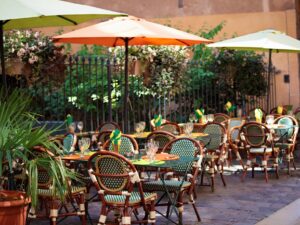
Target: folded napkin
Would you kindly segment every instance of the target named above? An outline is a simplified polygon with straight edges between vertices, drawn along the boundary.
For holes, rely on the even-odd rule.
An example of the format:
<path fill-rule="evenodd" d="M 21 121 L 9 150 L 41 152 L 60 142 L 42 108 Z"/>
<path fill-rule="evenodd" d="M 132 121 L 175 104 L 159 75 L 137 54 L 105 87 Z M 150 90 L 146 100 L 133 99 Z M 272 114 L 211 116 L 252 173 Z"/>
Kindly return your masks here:
<path fill-rule="evenodd" d="M 196 117 L 199 122 L 200 122 L 200 121 L 204 115 L 205 110 L 203 108 L 201 109 L 196 109 L 195 112 Z"/>
<path fill-rule="evenodd" d="M 225 104 L 225 108 L 228 113 L 229 113 L 233 111 L 237 108 L 236 107 L 235 105 L 231 105 L 233 104 L 229 101 Z"/>
<path fill-rule="evenodd" d="M 255 114 L 256 122 L 257 122 L 261 123 L 262 121 L 263 113 L 261 109 L 257 108 L 255 110 Z"/>
<path fill-rule="evenodd" d="M 154 118 L 154 126 L 157 127 L 161 126 L 162 122 L 162 116 L 160 115 L 155 115 Z"/>
<path fill-rule="evenodd" d="M 281 115 L 282 115 L 283 111 L 283 107 L 282 106 L 278 106 L 277 109 L 277 113 Z"/>
<path fill-rule="evenodd" d="M 115 131 L 114 129 L 110 135 L 110 138 L 111 142 L 114 146 L 118 146 L 118 148 L 121 144 L 121 136 L 122 134 L 120 130 L 119 129 L 115 129 Z"/>

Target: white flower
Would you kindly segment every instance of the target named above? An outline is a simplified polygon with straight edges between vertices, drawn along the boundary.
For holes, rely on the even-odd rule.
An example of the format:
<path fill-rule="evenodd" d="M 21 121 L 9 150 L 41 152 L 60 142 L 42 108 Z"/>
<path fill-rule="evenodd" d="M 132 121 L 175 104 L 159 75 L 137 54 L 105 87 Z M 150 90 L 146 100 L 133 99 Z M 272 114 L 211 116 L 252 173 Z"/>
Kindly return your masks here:
<path fill-rule="evenodd" d="M 20 48 L 18 52 L 17 51 L 17 56 L 20 57 L 21 57 L 25 54 L 26 50 L 24 48 Z"/>
<path fill-rule="evenodd" d="M 75 96 L 72 96 L 68 97 L 68 102 L 70 102 L 74 105 L 76 105 L 77 97 Z"/>
<path fill-rule="evenodd" d="M 37 38 L 39 37 L 39 32 L 35 32 L 34 37 Z"/>
<path fill-rule="evenodd" d="M 91 97 L 93 101 L 97 101 L 95 100 L 100 99 L 100 96 L 96 95 L 97 94 L 92 94 Z"/>

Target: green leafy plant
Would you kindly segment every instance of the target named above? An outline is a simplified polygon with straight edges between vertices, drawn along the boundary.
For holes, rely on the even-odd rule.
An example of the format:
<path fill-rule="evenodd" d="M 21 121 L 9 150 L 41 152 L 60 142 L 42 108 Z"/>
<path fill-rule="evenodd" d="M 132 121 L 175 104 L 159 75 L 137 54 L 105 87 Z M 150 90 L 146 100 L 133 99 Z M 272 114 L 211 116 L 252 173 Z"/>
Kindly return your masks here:
<path fill-rule="evenodd" d="M 60 154 L 60 149 L 49 138 L 51 131 L 47 131 L 42 127 L 35 127 L 36 122 L 35 118 L 35 114 L 29 112 L 28 108 L 30 104 L 30 98 L 19 91 L 15 90 L 8 96 L 4 95 L 4 91 L 1 91 L 0 100 L 0 177 L 7 175 L 10 177 L 14 174 L 16 161 L 20 161 L 24 164 L 24 168 L 28 173 L 28 180 L 27 193 L 31 198 L 33 207 L 36 205 L 37 201 L 38 168 L 41 167 L 47 170 L 51 178 L 53 195 L 58 195 L 63 201 L 67 190 L 67 184 L 66 179 L 75 176 L 67 169 L 66 169 L 62 161 L 48 156 L 33 157 L 34 155 L 32 150 L 34 146 L 42 146 L 56 154 Z M 4 165 L 8 165 L 8 171 L 3 171 Z"/>

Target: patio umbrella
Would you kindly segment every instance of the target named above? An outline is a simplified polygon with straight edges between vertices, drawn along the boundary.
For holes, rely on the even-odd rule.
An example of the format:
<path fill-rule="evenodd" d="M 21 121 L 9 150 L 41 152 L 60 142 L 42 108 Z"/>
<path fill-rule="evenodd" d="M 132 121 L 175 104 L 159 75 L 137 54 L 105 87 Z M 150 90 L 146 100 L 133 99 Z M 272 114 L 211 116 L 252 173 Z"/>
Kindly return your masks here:
<path fill-rule="evenodd" d="M 0 13 L 0 52 L 3 80 L 4 85 L 6 86 L 6 81 L 4 59 L 4 55 L 3 30 L 41 27 L 54 26 L 65 26 L 74 25 L 94 19 L 106 17 L 124 16 L 125 14 L 115 12 L 94 7 L 56 0 L 1 0 Z"/>
<path fill-rule="evenodd" d="M 269 51 L 268 78 L 268 83 L 267 104 L 267 111 L 269 111 L 270 86 L 271 73 L 272 61 L 272 52 L 288 52 L 286 53 L 293 52 L 295 53 L 300 52 L 300 41 L 289 36 L 279 31 L 270 29 L 261 31 L 226 40 L 207 45 L 209 47 L 221 48 L 226 49 L 244 50 L 263 51 Z"/>
<path fill-rule="evenodd" d="M 128 46 L 133 45 L 174 45 L 189 46 L 204 43 L 210 43 L 211 41 L 204 38 L 165 26 L 134 17 L 123 17 L 121 18 L 116 18 L 94 25 L 61 35 L 54 37 L 54 40 L 65 43 L 90 44 L 94 44 L 113 47 L 118 46 L 125 46 L 125 76 L 124 111 L 124 131 L 128 132 L 128 64 Z"/>

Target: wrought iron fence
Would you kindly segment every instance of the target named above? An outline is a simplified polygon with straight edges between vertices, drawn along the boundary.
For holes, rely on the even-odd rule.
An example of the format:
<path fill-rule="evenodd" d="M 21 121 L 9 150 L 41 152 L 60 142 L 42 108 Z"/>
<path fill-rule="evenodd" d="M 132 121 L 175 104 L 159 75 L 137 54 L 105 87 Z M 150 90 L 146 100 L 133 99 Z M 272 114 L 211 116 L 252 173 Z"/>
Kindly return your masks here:
<path fill-rule="evenodd" d="M 23 80 L 18 80 L 18 86 L 24 88 L 33 98 L 32 107 L 33 111 L 41 115 L 41 119 L 46 120 L 64 120 L 68 113 L 72 114 L 76 121 L 83 121 L 87 129 L 92 130 L 96 129 L 98 125 L 106 121 L 112 120 L 124 127 L 123 112 L 124 71 L 123 66 L 114 61 L 106 58 L 92 57 L 79 57 L 77 56 L 69 58 L 66 64 L 65 81 L 63 84 L 52 82 L 50 77 L 46 82 L 35 84 L 28 88 Z M 203 76 L 193 82 L 185 89 L 176 94 L 165 93 L 161 96 L 144 93 L 142 89 L 143 85 L 143 78 L 138 76 L 130 76 L 129 83 L 129 130 L 132 131 L 134 123 L 141 121 L 150 121 L 154 115 L 159 113 L 169 120 L 179 122 L 186 122 L 189 116 L 200 103 L 205 109 L 207 113 L 223 112 L 225 103 L 229 100 L 223 90 L 224 88 L 222 81 L 226 79 L 226 74 L 222 77 L 216 78 L 208 76 Z M 241 104 L 245 114 L 251 108 L 259 106 L 265 108 L 266 104 L 265 97 L 246 96 Z M 199 63 L 190 63 L 187 69 L 196 69 L 200 66 Z M 186 79 L 191 79 L 195 73 L 189 73 Z M 272 97 L 271 102 L 271 107 L 277 101 Z M 235 93 L 235 99 L 239 98 L 239 93 Z"/>

